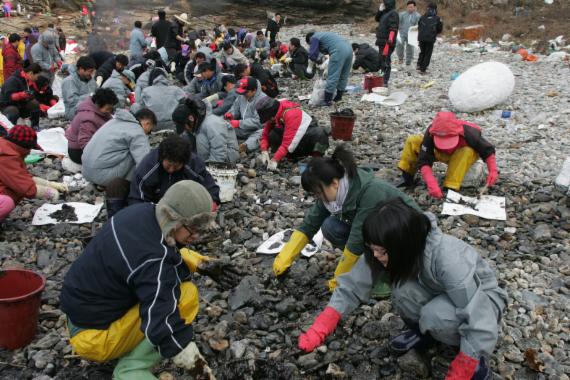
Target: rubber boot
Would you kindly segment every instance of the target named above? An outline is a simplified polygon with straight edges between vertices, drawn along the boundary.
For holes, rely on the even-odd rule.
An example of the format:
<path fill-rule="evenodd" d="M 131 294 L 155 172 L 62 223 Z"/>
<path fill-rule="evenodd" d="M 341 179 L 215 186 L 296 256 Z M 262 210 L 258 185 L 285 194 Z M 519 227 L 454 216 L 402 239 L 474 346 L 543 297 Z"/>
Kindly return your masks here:
<path fill-rule="evenodd" d="M 105 204 L 107 212 L 107 220 L 111 219 L 111 217 L 121 210 L 127 206 L 127 203 L 125 199 L 121 198 L 108 198 L 105 200 Z"/>
<path fill-rule="evenodd" d="M 113 372 L 113 380 L 158 380 L 151 372 L 151 370 L 162 358 L 156 349 L 155 349 L 145 337 L 141 343 L 130 352 L 119 360 Z"/>
<path fill-rule="evenodd" d="M 333 100 L 335 102 L 340 102 L 342 99 L 344 92 L 344 91 L 337 90 L 337 93 Z"/>
<path fill-rule="evenodd" d="M 323 106 L 331 106 L 332 104 L 332 102 L 333 94 L 325 91 L 324 95 L 324 99 Z"/>
<path fill-rule="evenodd" d="M 344 249 L 343 255 L 337 266 L 335 270 L 333 279 L 329 280 L 328 285 L 329 283 L 329 289 L 331 292 L 334 291 L 337 285 L 337 277 L 341 275 L 350 271 L 354 265 L 358 260 L 360 256 L 356 255 L 351 252 L 346 248 Z"/>
<path fill-rule="evenodd" d="M 493 373 L 488 364 L 488 359 L 484 356 L 483 355 L 480 359 L 479 365 L 477 367 L 475 373 L 472 378 L 472 380 L 492 380 L 493 378 Z"/>

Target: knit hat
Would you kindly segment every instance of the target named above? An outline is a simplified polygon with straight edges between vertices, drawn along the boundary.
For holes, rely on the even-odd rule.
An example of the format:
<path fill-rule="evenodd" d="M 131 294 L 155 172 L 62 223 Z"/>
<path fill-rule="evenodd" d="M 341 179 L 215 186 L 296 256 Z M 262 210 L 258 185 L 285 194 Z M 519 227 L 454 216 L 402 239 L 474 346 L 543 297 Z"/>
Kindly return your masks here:
<path fill-rule="evenodd" d="M 463 130 L 462 123 L 456 117 L 454 113 L 450 112 L 438 112 L 435 117 L 429 130 L 429 132 L 434 138 L 434 142 L 437 149 L 447 150 L 455 148 L 459 141 L 459 135 L 463 134 Z"/>
<path fill-rule="evenodd" d="M 31 149 L 44 150 L 37 144 L 37 135 L 33 128 L 23 125 L 16 125 L 10 129 L 5 139 L 17 145 L 26 149 Z"/>
<path fill-rule="evenodd" d="M 279 110 L 280 102 L 272 98 L 268 97 L 264 97 L 257 103 L 256 110 L 259 116 L 261 124 L 263 124 L 270 120 L 270 119 L 274 118 L 278 111 Z"/>
<path fill-rule="evenodd" d="M 158 222 L 164 237 L 168 245 L 173 246 L 177 245 L 171 233 L 180 226 L 185 226 L 192 230 L 203 228 L 209 224 L 213 219 L 214 215 L 212 212 L 212 199 L 206 188 L 196 182 L 189 180 L 184 180 L 176 183 L 168 189 L 157 205 L 155 213 Z"/>

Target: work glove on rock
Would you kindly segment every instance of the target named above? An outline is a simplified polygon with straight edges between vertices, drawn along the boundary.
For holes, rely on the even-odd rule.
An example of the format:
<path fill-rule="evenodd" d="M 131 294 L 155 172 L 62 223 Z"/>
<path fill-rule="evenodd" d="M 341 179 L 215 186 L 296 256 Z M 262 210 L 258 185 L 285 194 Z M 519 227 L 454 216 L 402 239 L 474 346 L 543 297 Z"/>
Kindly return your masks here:
<path fill-rule="evenodd" d="M 488 187 L 492 187 L 497 181 L 499 177 L 499 175 L 496 164 L 496 157 L 493 153 L 493 155 L 489 156 L 485 161 L 487 165 L 488 171 L 489 172 L 487 178 L 486 184 Z"/>
<path fill-rule="evenodd" d="M 200 275 L 205 275 L 211 278 L 227 290 L 235 287 L 239 284 L 243 277 L 244 273 L 237 268 L 230 260 L 227 256 L 219 259 L 209 258 L 198 264 L 197 271 Z"/>
<path fill-rule="evenodd" d="M 309 240 L 307 236 L 303 233 L 299 231 L 295 230 L 291 236 L 290 240 L 287 242 L 275 259 L 273 265 L 273 271 L 276 276 L 279 276 L 286 272 L 293 262 L 299 255 L 304 247 L 308 244 Z"/>
<path fill-rule="evenodd" d="M 258 155 L 257 160 L 258 161 L 260 165 L 264 165 L 265 166 L 269 164 L 270 158 L 269 154 L 267 150 L 264 150 Z"/>
<path fill-rule="evenodd" d="M 454 358 L 454 359 L 451 363 L 448 370 L 445 380 L 471 380 L 476 370 L 480 360 L 471 357 L 461 352 Z"/>
<path fill-rule="evenodd" d="M 42 178 L 38 177 L 33 177 L 33 179 L 36 184 L 37 185 L 49 187 L 54 189 L 60 192 L 68 192 L 68 187 L 66 184 L 57 182 L 48 181 Z"/>
<path fill-rule="evenodd" d="M 421 175 L 425 182 L 428 189 L 429 194 L 433 197 L 439 199 L 443 198 L 443 193 L 438 184 L 437 181 L 433 175 L 432 169 L 429 165 L 424 165 L 420 170 Z"/>
<path fill-rule="evenodd" d="M 360 257 L 360 256 L 353 253 L 345 246 L 343 253 L 343 255 L 338 263 L 334 273 L 334 277 L 328 281 L 329 289 L 332 293 L 336 289 L 338 276 L 351 271 L 352 268 L 356 263 Z"/>
<path fill-rule="evenodd" d="M 224 119 L 228 120 L 229 121 L 233 120 L 234 117 L 233 116 L 231 112 L 228 112 L 224 114 Z"/>
<path fill-rule="evenodd" d="M 36 185 L 37 190 L 36 191 L 35 198 L 52 202 L 59 200 L 59 192 L 55 189 L 51 187 L 40 185 Z"/>
<path fill-rule="evenodd" d="M 189 371 L 192 378 L 215 380 L 213 373 L 204 357 L 200 353 L 198 348 L 194 342 L 192 342 L 178 354 L 172 358 L 173 363 L 178 367 L 183 368 Z"/>
<path fill-rule="evenodd" d="M 276 161 L 272 159 L 272 160 L 269 161 L 267 165 L 267 170 L 272 171 L 277 171 L 278 165 L 278 161 Z"/>
<path fill-rule="evenodd" d="M 327 306 L 319 315 L 315 320 L 311 327 L 307 331 L 307 332 L 299 336 L 298 347 L 305 352 L 310 352 L 324 343 L 327 336 L 334 332 L 341 318 L 341 316 L 339 312 L 333 308 Z"/>

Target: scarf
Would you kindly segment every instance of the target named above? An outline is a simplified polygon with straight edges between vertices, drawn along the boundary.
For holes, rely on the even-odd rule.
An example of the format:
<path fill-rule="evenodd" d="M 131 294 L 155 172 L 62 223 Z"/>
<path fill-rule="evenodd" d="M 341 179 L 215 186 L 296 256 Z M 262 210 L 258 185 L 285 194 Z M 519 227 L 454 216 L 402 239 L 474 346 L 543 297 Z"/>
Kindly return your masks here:
<path fill-rule="evenodd" d="M 324 206 L 330 213 L 334 215 L 342 211 L 342 208 L 348 192 L 349 188 L 349 181 L 346 175 L 339 181 L 339 186 L 336 197 L 336 200 L 331 202 L 323 202 Z"/>

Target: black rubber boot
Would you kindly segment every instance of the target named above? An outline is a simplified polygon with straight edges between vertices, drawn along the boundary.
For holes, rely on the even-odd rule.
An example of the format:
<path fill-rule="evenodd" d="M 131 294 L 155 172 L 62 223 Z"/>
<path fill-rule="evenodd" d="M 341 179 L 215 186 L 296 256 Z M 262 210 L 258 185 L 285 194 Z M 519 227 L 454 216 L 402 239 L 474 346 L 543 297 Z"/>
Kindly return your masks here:
<path fill-rule="evenodd" d="M 395 183 L 396 187 L 411 187 L 415 185 L 415 183 L 414 179 L 415 175 L 413 175 L 404 171 L 402 171 L 402 175 L 399 181 Z"/>
<path fill-rule="evenodd" d="M 110 220 L 112 216 L 127 206 L 127 203 L 125 199 L 121 198 L 108 198 L 105 200 L 105 204 L 107 212 L 107 220 Z"/>
<path fill-rule="evenodd" d="M 325 92 L 324 95 L 324 101 L 323 105 L 325 106 L 329 106 L 333 104 L 332 103 L 333 94 L 328 92 Z"/>
<path fill-rule="evenodd" d="M 344 92 L 344 91 L 337 90 L 337 93 L 333 100 L 335 102 L 340 102 L 342 99 Z"/>
<path fill-rule="evenodd" d="M 409 330 L 407 330 L 395 337 L 390 341 L 390 347 L 391 351 L 398 355 L 404 354 L 413 348 L 423 350 L 427 348 L 433 344 L 433 338 L 428 334 L 422 334 L 418 328 L 412 328 Z"/>
<path fill-rule="evenodd" d="M 493 373 L 491 369 L 489 367 L 487 358 L 483 355 L 480 359 L 479 364 L 476 369 L 475 373 L 472 378 L 472 380 L 492 380 L 493 378 Z"/>

